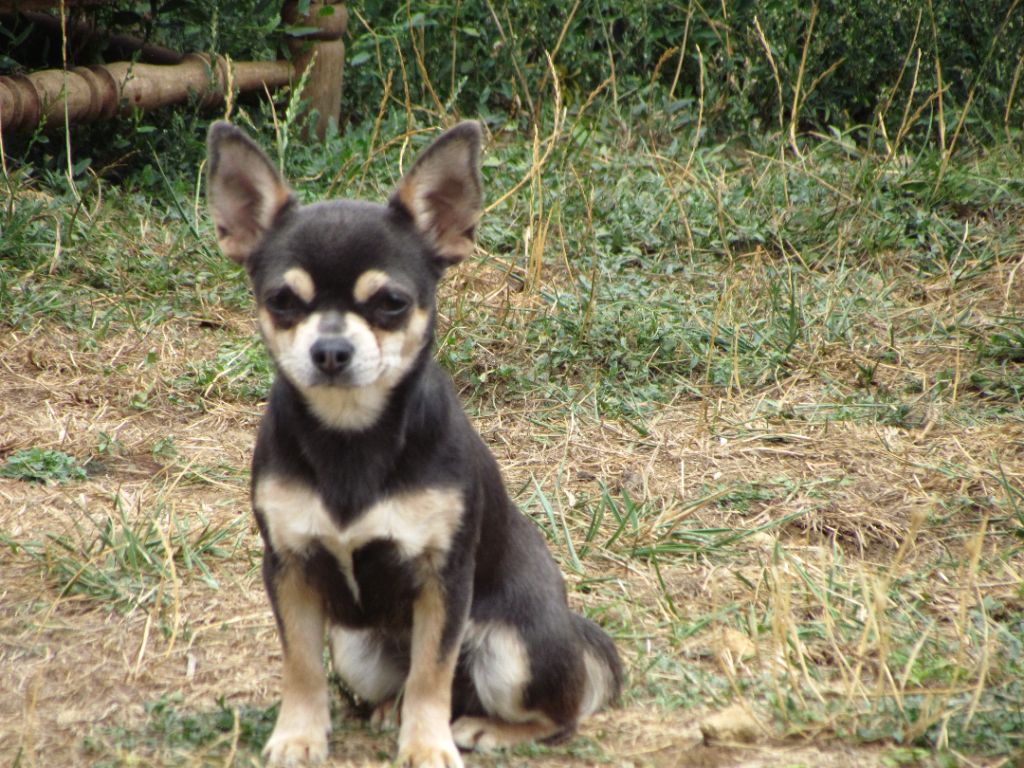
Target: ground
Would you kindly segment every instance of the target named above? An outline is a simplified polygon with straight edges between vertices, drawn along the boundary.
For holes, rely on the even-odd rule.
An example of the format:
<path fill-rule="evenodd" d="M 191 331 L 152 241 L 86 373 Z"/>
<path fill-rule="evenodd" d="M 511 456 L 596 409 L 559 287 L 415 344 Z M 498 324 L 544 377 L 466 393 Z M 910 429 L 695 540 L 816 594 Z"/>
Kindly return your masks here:
<path fill-rule="evenodd" d="M 789 766 L 1016 765 L 1024 736 L 1021 633 L 1024 628 L 1024 432 L 1019 311 L 1024 301 L 1017 207 L 966 213 L 972 228 L 949 236 L 964 245 L 943 268 L 925 269 L 899 253 L 847 260 L 836 243 L 789 258 L 788 246 L 733 238 L 714 256 L 681 236 L 656 256 L 640 248 L 599 275 L 587 256 L 567 254 L 567 224 L 532 208 L 548 239 L 538 264 L 526 231 L 527 266 L 493 244 L 511 234 L 484 230 L 479 254 L 445 280 L 440 302 L 439 351 L 519 504 L 544 532 L 568 581 L 572 604 L 610 630 L 624 658 L 629 680 L 620 704 L 588 721 L 570 743 L 466 758 L 469 765 Z M 146 208 L 130 215 L 97 201 L 82 208 L 90 227 L 107 226 L 111 268 L 99 281 L 55 246 L 35 263 L 12 262 L 0 288 L 8 321 L 0 330 L 0 656 L 0 764 L 22 765 L 257 765 L 277 704 L 280 650 L 259 575 L 261 547 L 248 505 L 248 463 L 268 377 L 240 271 L 219 264 L 208 229 L 184 234 Z M 395 752 L 394 734 L 372 734 L 338 688 L 330 764 L 384 764 Z M 705 178 L 697 190 L 739 220 L 744 211 L 729 204 L 731 179 L 743 177 L 748 200 L 771 179 L 750 168 Z M 126 263 L 137 256 L 150 265 L 201 259 L 188 281 L 151 286 Z M 825 160 L 800 178 L 831 190 L 843 186 Z M 659 184 L 688 194 L 689 170 L 672 167 Z M 699 239 L 699 212 L 691 207 L 676 230 Z M 844 244 L 865 233 L 840 226 L 831 233 Z M 581 302 L 588 274 L 597 309 Z M 30 188 L 18 200 L 24 211 L 38 202 Z M 653 232 L 670 217 L 671 204 L 646 229 Z M 595 247 L 608 234 L 586 222 Z M 164 307 L 163 295 L 192 296 Z"/>

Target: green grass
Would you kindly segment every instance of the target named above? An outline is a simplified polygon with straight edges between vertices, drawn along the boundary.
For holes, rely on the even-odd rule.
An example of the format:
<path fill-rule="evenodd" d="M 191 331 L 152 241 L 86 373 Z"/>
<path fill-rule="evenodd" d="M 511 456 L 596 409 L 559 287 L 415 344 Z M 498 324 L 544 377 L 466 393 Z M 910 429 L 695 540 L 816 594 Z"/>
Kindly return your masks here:
<path fill-rule="evenodd" d="M 533 191 L 513 198 L 485 217 L 480 239 L 495 258 L 520 262 L 525 232 L 543 229 L 552 269 L 561 261 L 569 270 L 562 280 L 543 279 L 528 308 L 512 307 L 494 317 L 458 303 L 459 345 L 443 340 L 440 359 L 474 384 L 481 374 L 465 370 L 476 345 L 493 349 L 503 363 L 485 373 L 490 384 L 505 387 L 508 397 L 564 397 L 565 386 L 589 393 L 602 413 L 623 418 L 644 414 L 678 396 L 757 389 L 789 376 L 828 344 L 838 351 L 877 350 L 861 360 L 862 378 L 840 383 L 830 417 L 905 423 L 908 398 L 898 391 L 858 393 L 879 361 L 919 342 L 922 330 L 907 322 L 872 328 L 877 313 L 906 307 L 906 293 L 928 279 L 966 288 L 1012 257 L 1017 241 L 1003 220 L 1024 205 L 1024 187 L 1012 172 L 1017 158 L 1008 149 L 942 164 L 933 149 L 882 161 L 868 151 L 851 158 L 848 136 L 824 137 L 806 145 L 802 158 L 783 157 L 768 143 L 749 147 L 703 146 L 694 155 L 687 141 L 661 145 L 657 133 L 625 135 L 599 118 L 582 143 L 567 139 L 543 168 Z M 101 338 L 111 324 L 150 328 L 171 318 L 205 318 L 211 309 L 247 305 L 241 275 L 204 239 L 194 178 L 182 175 L 161 182 L 162 198 L 118 193 L 93 180 L 79 192 L 41 193 L 7 211 L 5 247 L 11 255 L 0 266 L 0 305 L 10 326 L 24 328 L 47 316 Z M 288 166 L 304 198 L 334 190 L 379 200 L 387 195 L 396 176 L 395 146 L 380 151 L 365 128 L 332 140 L 324 154 L 298 144 L 289 147 Z M 1020 404 L 1021 322 L 1012 315 L 982 321 L 963 315 L 941 321 L 942 333 L 966 339 L 979 364 L 963 381 L 996 405 Z M 250 340 L 238 340 L 175 383 L 206 394 L 225 386 L 233 397 L 250 398 L 264 386 L 266 368 Z M 486 182 L 494 198 L 532 167 L 526 144 L 504 141 L 490 148 Z M 523 350 L 530 366 L 515 366 L 503 346 Z M 608 154 L 625 142 L 626 150 L 614 164 Z M 368 151 L 376 152 L 374 164 L 357 162 Z M 19 171 L 28 188 L 40 183 Z M 398 128 L 391 120 L 379 132 Z M 329 171 L 341 166 L 343 180 Z"/>
<path fill-rule="evenodd" d="M 17 451 L 9 456 L 0 467 L 0 477 L 12 478 L 26 481 L 50 484 L 60 484 L 83 480 L 87 477 L 87 471 L 76 458 L 61 451 L 32 448 Z"/>
<path fill-rule="evenodd" d="M 246 756 L 255 763 L 263 744 L 269 737 L 276 715 L 276 708 L 261 710 L 250 707 L 231 707 L 222 699 L 218 701 L 216 710 L 198 712 L 182 706 L 182 697 L 173 695 L 145 703 L 146 724 L 137 730 L 123 727 L 95 728 L 84 739 L 85 750 L 94 756 L 96 766 L 114 766 L 122 764 L 119 758 L 110 759 L 111 745 L 124 754 L 146 755 L 156 765 L 176 765 L 184 762 L 194 765 L 223 765 L 228 755 Z"/>
<path fill-rule="evenodd" d="M 210 589 L 219 589 L 210 561 L 230 557 L 239 551 L 245 530 L 242 519 L 228 525 L 215 525 L 203 520 L 189 522 L 168 514 L 158 506 L 141 517 L 132 515 L 119 495 L 110 513 L 100 514 L 82 511 L 81 518 L 73 519 L 73 532 L 63 534 L 47 533 L 44 538 L 15 540 L 4 534 L 0 540 L 13 554 L 22 554 L 38 562 L 60 598 L 73 596 L 94 601 L 122 613 L 153 606 L 164 609 L 176 601 L 182 578 L 200 582 Z"/>
<path fill-rule="evenodd" d="M 438 358 L 453 375 L 475 419 L 498 424 L 494 445 L 509 444 L 517 499 L 543 532 L 586 610 L 612 631 L 632 668 L 625 706 L 667 714 L 751 702 L 777 738 L 840 739 L 857 746 L 886 745 L 883 765 L 955 764 L 957 752 L 999 761 L 1024 749 L 1021 559 L 1024 554 L 1024 496 L 1020 489 L 1024 338 L 1019 289 L 1024 154 L 1018 141 L 998 140 L 948 151 L 928 141 L 889 146 L 865 127 L 788 136 L 757 130 L 723 139 L 686 120 L 668 124 L 635 94 L 575 101 L 566 123 L 540 98 L 535 123 L 541 145 L 494 118 L 483 171 L 490 201 L 523 184 L 485 216 L 478 230 L 481 252 L 442 286 Z M 115 185 L 83 159 L 70 182 L 30 153 L 6 171 L 11 200 L 0 212 L 0 322 L 12 339 L 37 338 L 54 326 L 73 332 L 83 356 L 127 338 L 144 351 L 111 364 L 110 373 L 149 372 L 122 398 L 119 419 L 158 419 L 163 427 L 137 451 L 193 491 L 238 491 L 246 471 L 225 461 L 191 456 L 174 423 L 199 421 L 203 438 L 216 439 L 223 419 L 253 416 L 273 373 L 256 335 L 241 330 L 252 310 L 242 272 L 217 253 L 199 189 L 202 121 L 179 118 L 181 153 L 150 144 Z M 119 494 L 109 508 L 76 517 L 69 531 L 2 533 L 5 552 L 36 568 L 57 601 L 69 597 L 122 614 L 168 607 L 184 582 L 216 590 L 222 565 L 245 551 L 243 523 L 218 525 L 175 517 L 165 497 L 129 511 Z M 272 136 L 268 109 L 243 105 L 238 116 L 282 162 L 304 200 L 334 194 L 383 200 L 438 121 L 425 108 L 388 109 L 318 146 Z M 227 704 L 204 709 L 162 692 L 147 707 L 148 725 L 135 730 L 98 728 L 85 742 L 99 765 L 140 753 L 168 762 L 225 762 L 235 749 L 253 759 L 272 722 L 273 711 Z M 33 449 L 8 456 L 0 476 L 78 487 L 91 463 L 61 452 Z M 562 749 L 529 748 L 511 759 L 616 761 L 606 745 L 584 740 Z M 120 437 L 104 431 L 91 438 L 97 466 L 134 460 Z M 725 659 L 714 639 L 724 627 L 745 637 L 757 652 Z M 186 351 L 177 361 L 150 342 L 159 331 Z M 209 336 L 201 354 L 187 344 L 196 327 Z M 596 467 L 574 476 L 576 450 Z M 708 471 L 684 483 L 686 461 Z M 917 501 L 920 520 L 899 503 Z"/>
<path fill-rule="evenodd" d="M 251 336 L 224 342 L 212 358 L 191 361 L 182 375 L 176 377 L 169 383 L 174 393 L 172 398 L 175 402 L 188 405 L 200 404 L 211 401 L 240 401 L 257 402 L 263 399 L 269 390 L 273 375 L 273 368 L 258 337 Z"/>

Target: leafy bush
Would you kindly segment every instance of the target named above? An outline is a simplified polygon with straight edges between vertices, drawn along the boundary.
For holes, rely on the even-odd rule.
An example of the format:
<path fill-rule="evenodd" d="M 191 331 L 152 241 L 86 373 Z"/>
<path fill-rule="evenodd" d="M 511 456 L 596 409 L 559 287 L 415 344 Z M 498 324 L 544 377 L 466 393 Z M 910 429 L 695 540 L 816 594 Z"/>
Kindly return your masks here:
<path fill-rule="evenodd" d="M 435 125 L 442 113 L 461 113 L 516 130 L 533 124 L 551 104 L 556 79 L 563 103 L 573 110 L 594 97 L 611 102 L 625 122 L 655 127 L 666 141 L 699 124 L 716 139 L 791 129 L 809 131 L 857 126 L 884 127 L 888 144 L 910 137 L 939 143 L 944 149 L 964 135 L 986 140 L 993 131 L 1011 134 L 1024 122 L 1024 15 L 1017 0 L 968 4 L 952 0 L 818 0 L 812 4 L 783 0 L 702 3 L 695 0 L 592 0 L 570 3 L 552 0 L 351 0 L 343 110 L 349 124 L 372 123 L 382 111 L 406 112 L 408 121 Z M 213 50 L 239 60 L 288 55 L 279 0 L 247 0 L 237 3 L 184 0 L 159 6 L 125 0 L 88 10 L 100 26 L 128 32 L 181 51 Z M 159 111 L 109 128 L 76 127 L 76 146 L 115 174 L 140 167 L 139 159 L 128 160 L 142 142 L 155 154 L 175 153 L 187 167 L 200 160 L 207 114 Z M 22 21 L 0 32 L 0 72 L 61 62 L 59 41 Z M 92 64 L 105 55 L 101 44 L 70 44 L 70 64 Z M 59 156 L 63 147 L 51 141 L 51 151 Z M 46 135 L 33 138 L 46 151 Z"/>
<path fill-rule="evenodd" d="M 541 0 L 470 3 L 442 0 L 403 3 L 392 0 L 367 0 L 354 6 L 345 92 L 348 114 L 357 121 L 376 114 L 382 95 L 390 89 L 394 99 L 440 111 L 453 108 L 475 115 L 520 116 L 536 112 L 543 89 L 551 84 L 546 52 L 551 52 L 566 100 L 579 102 L 610 78 L 609 90 L 634 110 L 655 109 L 679 123 L 691 123 L 701 101 L 705 124 L 721 132 L 748 131 L 755 120 L 770 128 L 795 116 L 806 129 L 871 123 L 881 111 L 893 135 L 907 117 L 927 128 L 939 115 L 936 93 L 943 91 L 943 115 L 950 133 L 968 106 L 979 119 L 1012 125 L 1024 115 L 1024 105 L 1013 97 L 1024 43 L 1024 13 L 1014 12 L 1014 0 L 969 5 L 952 0 L 866 0 L 852 4 L 836 0 L 821 0 L 814 6 L 789 0 L 710 3 L 634 0 L 570 4 Z M 652 92 L 667 99 L 632 99 Z"/>

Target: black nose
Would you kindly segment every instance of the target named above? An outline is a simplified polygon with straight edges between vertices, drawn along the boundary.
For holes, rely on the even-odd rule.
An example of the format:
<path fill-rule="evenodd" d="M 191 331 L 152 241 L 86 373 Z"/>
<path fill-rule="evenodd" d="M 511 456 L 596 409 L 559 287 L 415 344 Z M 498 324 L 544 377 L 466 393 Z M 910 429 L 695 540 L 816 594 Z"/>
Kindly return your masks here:
<path fill-rule="evenodd" d="M 321 338 L 314 343 L 311 349 L 311 356 L 314 363 L 321 372 L 328 374 L 338 373 L 348 365 L 353 355 L 354 348 L 351 342 L 343 338 Z"/>

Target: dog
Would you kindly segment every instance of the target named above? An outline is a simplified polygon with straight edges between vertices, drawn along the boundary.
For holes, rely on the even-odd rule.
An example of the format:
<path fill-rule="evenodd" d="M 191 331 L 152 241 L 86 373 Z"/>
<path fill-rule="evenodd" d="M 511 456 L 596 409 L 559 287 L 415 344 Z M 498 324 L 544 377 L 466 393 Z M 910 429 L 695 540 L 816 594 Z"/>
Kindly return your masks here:
<path fill-rule="evenodd" d="M 263 576 L 283 650 L 282 703 L 264 754 L 272 765 L 319 762 L 327 757 L 330 722 L 323 654 L 326 636 L 334 669 L 347 688 L 382 720 L 397 713 L 399 765 L 462 767 L 460 750 L 504 748 L 530 740 L 557 741 L 572 735 L 581 720 L 617 698 L 624 676 L 612 639 L 597 625 L 569 610 L 564 582 L 537 527 L 509 500 L 496 461 L 467 419 L 449 378 L 432 357 L 436 287 L 446 269 L 470 256 L 483 199 L 479 165 L 481 130 L 477 122 L 461 122 L 436 139 L 404 174 L 386 204 L 337 199 L 301 206 L 264 152 L 239 129 L 221 120 L 208 131 L 207 197 L 221 251 L 246 268 L 254 297 L 258 324 L 277 371 L 253 452 L 251 496 L 255 518 L 264 543 Z"/>

